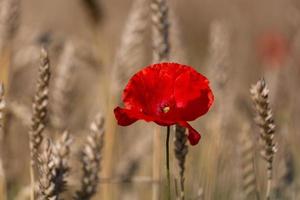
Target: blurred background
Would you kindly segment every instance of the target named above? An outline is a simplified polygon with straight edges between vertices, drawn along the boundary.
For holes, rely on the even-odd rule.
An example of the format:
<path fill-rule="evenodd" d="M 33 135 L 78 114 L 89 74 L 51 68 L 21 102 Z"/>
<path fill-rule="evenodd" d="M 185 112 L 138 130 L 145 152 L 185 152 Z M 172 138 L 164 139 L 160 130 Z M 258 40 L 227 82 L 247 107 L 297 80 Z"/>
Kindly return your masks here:
<path fill-rule="evenodd" d="M 71 199 L 79 184 L 82 173 L 78 157 L 91 123 L 98 112 L 105 118 L 104 146 L 101 155 L 100 181 L 95 199 L 165 199 L 164 142 L 159 146 L 160 155 L 154 155 L 153 142 L 154 123 L 139 122 L 129 127 L 118 127 L 112 112 L 115 107 L 121 104 L 121 93 L 130 77 L 141 68 L 152 63 L 151 17 L 150 0 L 12 0 L 1 0 L 0 21 L 0 45 L 1 49 L 0 70 L 0 77 L 5 86 L 6 110 L 3 135 L 1 139 L 1 155 L 6 182 L 8 199 L 28 199 L 30 155 L 28 136 L 32 113 L 31 106 L 35 91 L 38 74 L 41 45 L 47 45 L 51 67 L 51 77 L 49 89 L 49 110 L 48 123 L 44 134 L 54 139 L 67 129 L 73 138 L 70 161 L 71 168 L 68 178 L 68 187 L 64 199 Z M 270 105 L 273 110 L 276 127 L 275 138 L 278 148 L 274 161 L 272 191 L 272 199 L 300 199 L 300 181 L 299 176 L 300 160 L 298 156 L 300 149 L 299 143 L 300 139 L 299 128 L 300 97 L 298 93 L 300 80 L 300 2 L 293 0 L 265 0 L 257 1 L 235 0 L 169 0 L 170 46 L 170 61 L 188 64 L 209 78 L 216 99 L 214 105 L 208 114 L 193 122 L 193 126 L 202 133 L 202 139 L 197 146 L 188 146 L 188 152 L 185 164 L 185 199 L 263 199 L 266 188 L 266 163 L 260 156 L 259 130 L 254 121 L 255 111 L 252 105 L 249 88 L 264 76 L 270 92 Z M 172 142 L 171 149 L 171 162 L 172 192 L 175 197 L 175 188 L 174 179 L 179 179 L 177 161 L 173 153 L 174 146 Z M 165 139 L 166 127 L 161 127 L 161 141 Z M 159 192 L 153 191 L 158 184 Z M 15 5 L 7 7 L 8 2 Z M 175 134 L 171 134 L 173 142 Z"/>

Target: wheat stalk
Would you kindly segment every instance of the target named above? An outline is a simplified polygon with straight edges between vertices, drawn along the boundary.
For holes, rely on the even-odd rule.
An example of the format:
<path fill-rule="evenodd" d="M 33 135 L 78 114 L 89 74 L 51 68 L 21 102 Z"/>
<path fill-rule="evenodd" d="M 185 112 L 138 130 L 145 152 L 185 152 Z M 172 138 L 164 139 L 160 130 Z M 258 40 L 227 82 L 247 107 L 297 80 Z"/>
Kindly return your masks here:
<path fill-rule="evenodd" d="M 112 71 L 112 79 L 110 87 L 110 97 L 109 101 L 108 110 L 112 110 L 119 101 L 121 92 L 122 89 L 128 80 L 137 70 L 139 68 L 144 65 L 145 55 L 144 51 L 145 37 L 146 30 L 149 19 L 148 20 L 149 10 L 147 4 L 148 0 L 134 0 L 133 4 L 128 17 L 125 23 L 124 29 L 122 33 L 120 44 L 114 60 Z M 115 118 L 111 112 L 108 113 L 110 114 L 106 117 L 107 121 L 107 130 L 110 134 L 106 136 L 105 140 L 106 146 L 105 144 L 104 155 L 106 161 L 103 167 L 103 174 L 106 176 L 111 176 L 113 167 L 113 154 L 115 150 L 114 146 L 116 141 L 116 129 Z M 112 192 L 104 192 L 109 189 L 107 185 L 105 185 L 103 195 L 106 195 L 105 199 L 110 197 L 106 197 Z"/>
<path fill-rule="evenodd" d="M 71 96 L 70 94 L 73 87 L 74 79 L 73 72 L 76 64 L 75 49 L 73 43 L 69 41 L 65 44 L 63 52 L 59 61 L 53 82 L 53 86 L 51 89 L 51 97 L 52 97 L 50 106 L 51 114 L 51 121 L 53 126 L 61 132 L 61 131 L 66 129 L 66 120 L 70 112 L 70 108 Z"/>
<path fill-rule="evenodd" d="M 169 29 L 168 8 L 167 0 L 151 0 L 151 4 L 152 34 L 153 56 L 153 62 L 156 63 L 168 60 L 170 55 Z M 157 126 L 154 131 L 153 150 L 153 176 L 154 182 L 152 190 L 153 195 L 151 196 L 154 200 L 159 198 L 159 186 L 156 182 L 160 181 L 161 177 L 160 169 L 161 163 L 160 165 L 161 155 L 161 131 Z M 169 172 L 167 172 L 167 176 L 169 177 Z M 168 184 L 170 182 L 168 178 Z M 169 186 L 168 188 L 170 189 L 170 183 Z M 170 197 L 170 192 L 169 195 Z"/>
<path fill-rule="evenodd" d="M 170 57 L 173 62 L 176 62 L 188 64 L 187 63 L 186 47 L 184 44 L 182 40 L 182 30 L 179 23 L 174 10 L 171 6 L 170 8 L 170 24 L 171 22 L 170 31 L 170 44 L 172 44 L 172 47 L 170 51 Z"/>
<path fill-rule="evenodd" d="M 170 50 L 169 33 L 169 26 L 168 11 L 168 7 L 167 0 L 151 0 L 152 18 L 152 28 L 153 34 L 152 32 L 153 48 L 153 60 L 154 62 L 158 62 L 165 61 L 169 59 Z"/>
<path fill-rule="evenodd" d="M 216 20 L 210 25 L 209 42 L 209 57 L 206 65 L 208 69 L 208 76 L 211 81 L 212 88 L 216 99 L 213 115 L 213 123 L 208 127 L 211 133 L 209 139 L 208 146 L 206 149 L 209 157 L 206 158 L 208 167 L 203 171 L 201 179 L 202 179 L 206 182 L 203 186 L 204 192 L 207 199 L 215 199 L 216 189 L 221 178 L 221 174 L 218 168 L 221 162 L 222 154 L 225 152 L 224 145 L 229 142 L 222 132 L 226 128 L 229 118 L 227 114 L 233 111 L 229 108 L 232 107 L 231 98 L 235 95 L 226 95 L 227 90 L 233 91 L 230 87 L 227 87 L 228 83 L 227 79 L 229 74 L 230 50 L 231 46 L 230 41 L 231 34 L 230 29 L 226 21 Z M 212 153 L 214 158 L 209 158 Z M 222 100 L 222 103 L 217 101 Z"/>
<path fill-rule="evenodd" d="M 264 144 L 261 150 L 261 155 L 263 159 L 267 162 L 267 176 L 268 180 L 267 184 L 266 199 L 270 199 L 271 194 L 272 174 L 274 156 L 277 150 L 277 145 L 274 140 L 275 126 L 272 110 L 270 107 L 269 98 L 269 91 L 266 84 L 264 79 L 260 79 L 256 84 L 252 86 L 250 91 L 252 96 L 252 100 L 253 100 L 256 113 L 256 117 L 255 119 L 256 123 L 260 129 L 260 137 Z"/>
<path fill-rule="evenodd" d="M 86 141 L 82 151 L 81 150 L 81 155 L 80 160 L 82 164 L 82 168 L 83 174 L 81 181 L 81 187 L 76 193 L 74 200 L 89 200 L 95 195 L 99 181 L 99 177 L 98 173 L 100 172 L 100 168 L 101 154 L 103 145 L 104 129 L 104 120 L 102 116 L 98 115 L 95 120 L 91 125 L 89 134 Z"/>
<path fill-rule="evenodd" d="M 52 180 L 53 180 L 53 173 L 55 166 L 54 162 L 53 161 L 53 155 L 52 148 L 50 140 L 46 140 L 44 144 L 42 146 L 42 151 L 38 158 L 39 164 L 39 171 L 40 175 L 39 184 L 39 192 L 38 190 L 39 195 L 39 199 L 47 200 L 52 198 L 57 199 L 53 192 L 55 185 Z"/>
<path fill-rule="evenodd" d="M 143 65 L 144 57 L 144 49 L 143 49 L 145 38 L 145 34 L 148 22 L 148 18 L 149 12 L 147 6 L 147 0 L 135 0 L 133 4 L 130 12 L 123 32 L 119 49 L 114 60 L 113 69 L 113 74 L 114 78 L 112 90 L 116 90 L 116 94 L 120 94 L 119 93 L 121 89 L 127 81 L 132 74 L 136 72 L 138 68 Z"/>
<path fill-rule="evenodd" d="M 7 42 L 10 42 L 13 37 L 14 37 L 18 27 L 19 23 L 19 19 L 20 11 L 19 9 L 20 5 L 20 1 L 18 0 L 2 0 L 0 6 L 0 46 L 1 50 L 7 46 Z"/>
<path fill-rule="evenodd" d="M 72 141 L 70 135 L 67 131 L 65 131 L 60 138 L 54 145 L 53 150 L 53 159 L 55 166 L 54 172 L 55 188 L 55 192 L 57 196 L 61 193 L 67 188 L 66 179 L 70 170 L 69 162 L 70 150 L 71 143 Z"/>
<path fill-rule="evenodd" d="M 207 65 L 208 70 L 209 68 L 209 75 L 212 80 L 212 86 L 216 93 L 220 93 L 223 89 L 227 83 L 230 65 L 230 31 L 228 25 L 225 21 L 217 20 L 212 23 L 210 29 L 210 40 L 209 55 L 209 59 Z"/>
<path fill-rule="evenodd" d="M 1 64 L 0 71 L 0 80 L 6 85 L 7 91 L 9 87 L 10 66 L 12 49 L 10 44 L 11 44 L 13 38 L 15 37 L 18 26 L 19 17 L 20 11 L 19 13 L 20 1 L 18 0 L 2 0 L 0 3 L 0 66 Z"/>
<path fill-rule="evenodd" d="M 39 158 L 39 164 L 40 162 L 39 169 L 40 174 L 39 185 L 39 199 L 44 200 L 57 200 L 61 199 L 60 197 L 61 193 L 65 191 L 66 187 L 66 178 L 70 169 L 68 162 L 68 160 L 70 153 L 70 147 L 71 141 L 70 136 L 68 132 L 64 132 L 60 139 L 54 144 L 51 143 L 50 140 L 46 140 L 43 150 Z"/>
<path fill-rule="evenodd" d="M 0 143 L 1 147 L 0 158 L 0 199 L 6 200 L 7 199 L 6 190 L 6 181 L 5 172 L 3 166 L 2 158 L 3 154 L 3 144 L 4 134 L 3 125 L 6 103 L 5 105 L 4 94 L 4 86 L 0 81 Z"/>
<path fill-rule="evenodd" d="M 48 102 L 48 92 L 50 77 L 50 64 L 48 56 L 46 49 L 42 48 L 41 51 L 40 63 L 39 68 L 39 76 L 37 82 L 37 86 L 36 91 L 33 102 L 32 109 L 32 120 L 29 134 L 30 138 L 31 160 L 32 158 L 33 163 L 32 163 L 34 166 L 34 158 L 42 141 L 43 137 L 42 134 L 45 128 L 46 124 L 46 120 L 48 109 L 47 110 Z"/>
<path fill-rule="evenodd" d="M 50 77 L 50 65 L 49 61 L 48 54 L 45 48 L 42 48 L 41 50 L 39 70 L 39 76 L 37 82 L 37 87 L 32 106 L 32 115 L 30 131 L 29 132 L 30 146 L 31 162 L 30 173 L 32 189 L 31 200 L 35 199 L 34 198 L 34 171 L 35 159 L 40 145 L 43 139 L 43 135 L 42 134 L 45 128 L 46 124 L 46 120 L 48 109 L 47 110 L 48 100 L 48 92 Z"/>
<path fill-rule="evenodd" d="M 184 183 L 185 179 L 184 177 L 185 167 L 185 163 L 186 157 L 188 153 L 188 147 L 186 143 L 187 143 L 186 129 L 185 128 L 178 125 L 176 125 L 175 132 L 174 148 L 175 156 L 177 160 L 179 168 L 180 182 L 180 199 L 183 200 L 185 199 L 184 194 Z"/>
<path fill-rule="evenodd" d="M 258 199 L 258 195 L 256 185 L 256 177 L 254 165 L 254 150 L 253 139 L 250 137 L 249 132 L 249 126 L 245 125 L 240 136 L 240 146 L 241 166 L 242 183 L 243 191 L 243 195 L 244 199 L 254 199 L 256 195 L 256 199 Z"/>
<path fill-rule="evenodd" d="M 4 114 L 6 113 L 4 113 L 6 106 L 6 104 L 4 98 L 4 86 L 0 81 L 0 141 L 2 146 L 2 141 L 4 137 L 3 123 L 4 119 Z"/>

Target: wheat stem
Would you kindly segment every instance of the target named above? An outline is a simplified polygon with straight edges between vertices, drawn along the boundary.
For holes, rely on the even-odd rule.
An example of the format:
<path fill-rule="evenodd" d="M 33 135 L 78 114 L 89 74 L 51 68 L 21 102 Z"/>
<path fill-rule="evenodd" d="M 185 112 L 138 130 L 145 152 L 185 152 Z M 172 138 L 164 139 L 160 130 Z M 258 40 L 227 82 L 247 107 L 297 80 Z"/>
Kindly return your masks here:
<path fill-rule="evenodd" d="M 267 178 L 268 178 L 267 182 L 266 199 L 271 199 L 272 181 L 272 177 L 273 179 L 272 173 L 274 156 L 277 150 L 277 144 L 274 140 L 275 126 L 272 110 L 270 107 L 269 98 L 269 90 L 264 79 L 260 79 L 256 84 L 252 86 L 250 91 L 252 96 L 252 98 L 256 112 L 256 120 L 255 118 L 256 123 L 260 129 L 260 137 L 264 144 L 262 147 L 261 154 L 262 158 L 266 161 L 267 165 Z"/>
<path fill-rule="evenodd" d="M 76 193 L 74 200 L 90 200 L 94 196 L 97 191 L 97 187 L 99 182 L 99 176 L 98 174 L 101 168 L 100 163 L 103 144 L 104 130 L 104 120 L 101 115 L 97 115 L 95 121 L 91 124 L 90 131 L 85 144 L 81 153 L 81 159 L 83 175 L 81 181 L 81 187 Z"/>
<path fill-rule="evenodd" d="M 60 139 L 53 145 L 48 139 L 46 142 L 42 153 L 39 157 L 39 161 L 40 165 L 39 166 L 40 175 L 39 184 L 40 182 L 39 189 L 39 199 L 52 199 L 57 200 L 61 199 L 60 196 L 66 189 L 66 185 L 67 181 L 66 180 L 68 173 L 70 169 L 68 161 L 70 153 L 71 138 L 69 134 L 66 130 L 62 135 Z"/>
<path fill-rule="evenodd" d="M 51 116 L 51 120 L 53 127 L 61 132 L 67 128 L 67 120 L 69 116 L 70 111 L 70 102 L 72 102 L 71 92 L 74 84 L 74 70 L 76 63 L 75 49 L 74 44 L 69 40 L 65 45 L 60 59 L 57 66 L 52 88 L 51 93 L 52 100 L 50 106 Z"/>
<path fill-rule="evenodd" d="M 33 102 L 33 106 L 32 107 L 33 111 L 32 115 L 30 131 L 29 130 L 30 146 L 30 154 L 31 158 L 30 163 L 30 176 L 32 189 L 31 196 L 31 200 L 34 200 L 34 190 L 35 180 L 34 169 L 36 156 L 41 143 L 43 139 L 43 135 L 42 134 L 45 128 L 46 124 L 46 120 L 48 109 L 47 110 L 48 100 L 48 92 L 50 77 L 50 65 L 49 61 L 48 54 L 45 48 L 41 48 L 41 55 L 39 69 L 39 77 L 37 83 L 37 87 Z"/>

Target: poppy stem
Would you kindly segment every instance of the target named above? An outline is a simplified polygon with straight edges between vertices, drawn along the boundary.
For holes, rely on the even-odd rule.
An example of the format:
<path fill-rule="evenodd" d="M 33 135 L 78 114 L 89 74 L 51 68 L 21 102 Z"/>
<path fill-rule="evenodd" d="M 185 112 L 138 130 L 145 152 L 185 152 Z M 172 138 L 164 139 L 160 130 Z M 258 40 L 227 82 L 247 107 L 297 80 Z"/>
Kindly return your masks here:
<path fill-rule="evenodd" d="M 166 165 L 167 179 L 168 199 L 169 200 L 171 199 L 171 190 L 170 177 L 170 173 L 169 158 L 169 147 L 170 131 L 170 126 L 167 126 L 167 130 L 166 145 Z"/>

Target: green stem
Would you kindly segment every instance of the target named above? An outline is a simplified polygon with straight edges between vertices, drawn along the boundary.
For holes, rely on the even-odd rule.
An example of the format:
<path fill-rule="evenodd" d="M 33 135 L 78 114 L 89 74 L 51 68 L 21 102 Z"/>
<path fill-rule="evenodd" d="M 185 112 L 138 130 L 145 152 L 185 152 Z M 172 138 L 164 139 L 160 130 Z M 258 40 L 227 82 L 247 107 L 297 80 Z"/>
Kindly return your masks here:
<path fill-rule="evenodd" d="M 171 199 L 171 190 L 170 177 L 170 173 L 169 158 L 169 147 L 170 131 L 170 126 L 167 126 L 167 130 L 166 145 L 166 165 L 167 179 L 168 199 L 169 200 Z"/>

